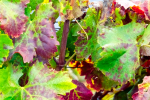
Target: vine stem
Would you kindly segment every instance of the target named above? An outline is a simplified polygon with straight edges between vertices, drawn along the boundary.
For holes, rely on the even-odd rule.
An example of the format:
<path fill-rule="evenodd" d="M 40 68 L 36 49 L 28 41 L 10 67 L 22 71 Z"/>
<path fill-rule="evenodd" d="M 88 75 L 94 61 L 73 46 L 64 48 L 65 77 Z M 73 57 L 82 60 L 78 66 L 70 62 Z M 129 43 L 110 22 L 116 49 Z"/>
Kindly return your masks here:
<path fill-rule="evenodd" d="M 60 71 L 63 67 L 63 66 L 65 63 L 65 54 L 67 42 L 67 40 L 69 29 L 69 20 L 65 20 L 63 31 L 61 43 L 60 52 L 59 59 L 59 63 L 56 69 L 56 70 Z"/>
<path fill-rule="evenodd" d="M 65 64 L 65 68 L 66 67 L 76 54 L 75 52 L 67 61 Z"/>
<path fill-rule="evenodd" d="M 86 32 L 77 20 L 74 18 L 74 19 L 84 32 L 87 38 L 88 41 L 88 36 Z"/>

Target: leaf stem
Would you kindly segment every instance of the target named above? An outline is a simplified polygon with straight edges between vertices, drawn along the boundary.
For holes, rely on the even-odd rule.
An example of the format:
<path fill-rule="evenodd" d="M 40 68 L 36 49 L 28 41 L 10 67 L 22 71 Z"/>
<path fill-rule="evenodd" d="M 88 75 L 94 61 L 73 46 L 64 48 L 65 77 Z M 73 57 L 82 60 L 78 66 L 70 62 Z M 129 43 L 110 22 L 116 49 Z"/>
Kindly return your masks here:
<path fill-rule="evenodd" d="M 74 18 L 74 19 L 84 32 L 87 38 L 88 41 L 88 36 L 86 32 L 77 20 Z"/>
<path fill-rule="evenodd" d="M 36 86 L 42 86 L 43 84 L 46 85 L 44 83 L 40 84 L 42 83 L 36 83 L 38 84 L 33 84 L 27 85 L 23 88 L 28 88 Z"/>
<path fill-rule="evenodd" d="M 65 64 L 65 68 L 68 64 L 76 54 L 75 52 L 68 60 Z"/>
<path fill-rule="evenodd" d="M 25 88 L 24 91 L 25 91 L 27 95 L 29 95 L 31 100 L 33 100 L 32 96 Z"/>
<path fill-rule="evenodd" d="M 138 71 L 138 75 L 141 76 L 141 73 L 143 68 L 144 67 L 140 66 Z"/>

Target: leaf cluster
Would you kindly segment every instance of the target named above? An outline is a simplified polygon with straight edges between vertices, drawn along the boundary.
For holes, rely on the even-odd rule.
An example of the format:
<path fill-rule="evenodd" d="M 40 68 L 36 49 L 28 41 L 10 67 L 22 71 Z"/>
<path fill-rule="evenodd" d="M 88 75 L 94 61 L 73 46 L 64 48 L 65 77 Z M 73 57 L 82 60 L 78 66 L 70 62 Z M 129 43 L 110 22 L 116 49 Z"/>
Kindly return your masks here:
<path fill-rule="evenodd" d="M 150 87 L 150 66 L 150 33 L 149 35 L 150 27 L 149 0 L 141 1 L 143 0 L 130 0 L 132 1 L 124 0 L 109 0 L 109 2 L 89 2 L 89 0 L 0 0 L 0 98 L 3 100 L 113 100 L 125 100 L 129 99 L 138 100 L 142 99 L 146 100 L 150 99 L 149 93 Z M 62 20 L 58 22 L 60 29 L 56 32 L 54 24 L 59 16 Z M 64 45 L 63 41 L 67 41 Z"/>

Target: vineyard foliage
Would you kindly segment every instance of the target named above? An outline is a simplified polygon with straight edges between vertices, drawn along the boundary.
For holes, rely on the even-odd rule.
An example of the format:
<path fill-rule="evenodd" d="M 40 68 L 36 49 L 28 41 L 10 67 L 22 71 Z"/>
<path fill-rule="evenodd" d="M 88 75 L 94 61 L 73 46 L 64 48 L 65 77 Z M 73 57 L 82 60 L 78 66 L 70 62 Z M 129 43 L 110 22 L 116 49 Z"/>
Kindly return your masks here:
<path fill-rule="evenodd" d="M 0 99 L 3 100 L 149 100 L 150 86 L 150 24 L 149 26 L 150 20 L 150 0 L 104 0 L 105 2 L 100 1 L 94 2 L 89 2 L 89 0 L 0 0 Z M 59 16 L 62 20 L 58 22 L 60 29 L 56 31 L 56 27 L 53 27 Z"/>

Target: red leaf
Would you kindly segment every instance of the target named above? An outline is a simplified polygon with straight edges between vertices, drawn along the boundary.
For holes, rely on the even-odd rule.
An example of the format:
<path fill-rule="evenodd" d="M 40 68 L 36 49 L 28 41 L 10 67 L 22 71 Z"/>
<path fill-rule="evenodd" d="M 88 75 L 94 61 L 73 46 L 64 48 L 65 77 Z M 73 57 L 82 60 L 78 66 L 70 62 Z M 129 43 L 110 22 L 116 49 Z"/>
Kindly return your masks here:
<path fill-rule="evenodd" d="M 145 68 L 149 68 L 150 66 L 150 60 L 147 60 L 142 66 Z"/>
<path fill-rule="evenodd" d="M 114 0 L 113 3 L 112 10 L 113 8 L 112 12 L 113 12 L 115 8 L 120 6 L 125 8 L 127 13 L 128 12 L 130 11 L 126 9 L 131 8 L 131 10 L 135 13 L 136 13 L 141 16 L 143 17 L 141 18 L 145 18 L 145 12 L 143 8 L 142 8 L 140 4 L 142 3 L 136 2 L 134 0 L 134 2 L 126 0 Z"/>
<path fill-rule="evenodd" d="M 101 89 L 110 90 L 111 88 L 112 87 L 117 85 L 115 84 L 119 84 L 118 83 L 114 81 L 109 79 L 100 71 L 93 66 L 93 62 L 91 60 L 91 56 L 85 61 L 83 61 L 80 63 L 76 61 L 74 62 L 76 63 L 69 64 L 73 67 L 81 67 L 77 69 L 81 76 L 85 76 L 85 79 L 91 89 L 92 88 L 96 90 L 96 91 L 100 91 Z"/>
<path fill-rule="evenodd" d="M 83 83 L 79 82 L 76 80 L 72 80 L 73 83 L 77 85 L 77 88 L 70 91 L 70 93 L 66 93 L 66 94 L 67 95 L 62 97 L 66 100 L 91 100 L 92 96 L 93 96 L 92 92 L 88 89 L 87 89 Z"/>
<path fill-rule="evenodd" d="M 141 10 L 143 10 L 145 15 L 146 20 L 150 20 L 149 6 L 150 4 L 149 3 L 150 1 L 148 0 L 133 0 L 131 1 L 140 6 Z"/>
<path fill-rule="evenodd" d="M 132 8 L 132 10 L 138 13 L 139 14 L 140 14 L 144 15 L 144 11 L 142 10 L 141 9 L 139 6 L 135 6 L 135 4 Z"/>
<path fill-rule="evenodd" d="M 59 45 L 59 42 L 57 40 L 55 31 L 53 22 L 49 21 L 45 19 L 43 20 L 42 21 L 38 23 L 37 22 L 35 27 L 36 31 L 39 31 L 40 29 L 41 33 L 39 34 L 36 35 L 38 36 L 34 36 L 34 31 L 29 31 L 28 37 L 27 37 L 22 36 L 22 38 L 17 40 L 20 41 L 20 45 L 17 46 L 15 51 L 13 52 L 16 53 L 20 53 L 22 55 L 24 63 L 32 61 L 34 56 L 36 56 L 36 55 L 41 57 L 47 59 L 51 58 L 54 54 L 56 51 L 57 53 L 57 46 L 55 45 Z"/>
<path fill-rule="evenodd" d="M 21 3 L 17 5 L 13 3 L 2 1 L 0 4 L 0 19 L 1 25 L 0 23 L 0 28 L 5 31 L 5 33 L 9 35 L 10 36 L 15 37 L 19 37 L 22 33 L 23 35 L 24 28 L 27 21 L 27 16 L 25 16 L 24 11 L 24 7 L 25 9 L 26 5 L 29 1 L 30 0 L 23 1 L 25 0 L 21 0 Z M 3 7 L 7 6 L 7 9 Z"/>

